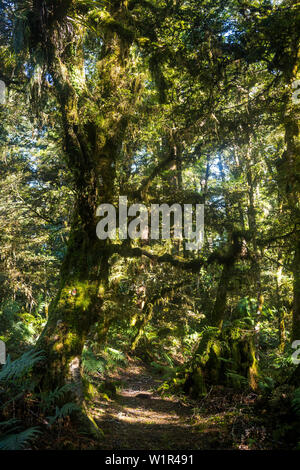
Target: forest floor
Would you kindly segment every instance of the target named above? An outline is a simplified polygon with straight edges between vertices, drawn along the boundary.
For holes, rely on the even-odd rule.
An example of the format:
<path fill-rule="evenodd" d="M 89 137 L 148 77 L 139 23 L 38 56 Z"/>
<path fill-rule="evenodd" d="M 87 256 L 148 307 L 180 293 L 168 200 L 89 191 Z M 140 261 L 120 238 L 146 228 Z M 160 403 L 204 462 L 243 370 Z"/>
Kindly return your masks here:
<path fill-rule="evenodd" d="M 206 398 L 196 401 L 176 396 L 163 396 L 156 390 L 163 381 L 150 367 L 131 360 L 130 365 L 125 369 L 120 369 L 108 378 L 117 385 L 117 394 L 111 399 L 104 395 L 91 405 L 91 412 L 97 424 L 104 434 L 103 441 L 95 447 L 105 450 L 170 450 L 261 449 L 270 448 L 268 432 L 261 420 L 252 410 L 257 396 L 253 393 L 243 394 L 238 394 L 232 390 L 225 389 L 218 387 L 211 390 Z"/>

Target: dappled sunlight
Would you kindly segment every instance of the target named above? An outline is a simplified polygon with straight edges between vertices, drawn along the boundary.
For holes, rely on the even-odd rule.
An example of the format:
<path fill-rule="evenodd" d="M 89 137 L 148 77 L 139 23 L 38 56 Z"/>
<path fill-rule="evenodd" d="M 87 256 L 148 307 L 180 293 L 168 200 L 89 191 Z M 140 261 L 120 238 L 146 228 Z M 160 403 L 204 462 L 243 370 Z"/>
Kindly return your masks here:
<path fill-rule="evenodd" d="M 108 401 L 102 399 L 90 410 L 104 434 L 103 449 L 157 449 L 161 448 L 176 449 L 211 449 L 211 442 L 215 443 L 219 440 L 218 447 L 223 448 L 230 448 L 230 435 L 217 413 L 215 419 L 195 414 L 195 408 L 191 405 L 184 405 L 174 397 L 162 397 L 154 391 L 160 382 L 149 370 L 142 366 L 136 367 L 131 365 L 127 370 L 119 370 L 117 375 L 123 384 L 114 399 Z"/>

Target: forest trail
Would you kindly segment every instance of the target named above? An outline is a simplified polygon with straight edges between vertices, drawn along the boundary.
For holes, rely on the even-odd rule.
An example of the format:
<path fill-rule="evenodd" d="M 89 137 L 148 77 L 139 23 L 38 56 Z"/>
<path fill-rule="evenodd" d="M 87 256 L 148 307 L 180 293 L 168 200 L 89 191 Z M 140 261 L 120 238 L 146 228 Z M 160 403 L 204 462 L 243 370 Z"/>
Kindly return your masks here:
<path fill-rule="evenodd" d="M 218 410 L 215 414 L 208 410 L 199 412 L 199 403 L 193 402 L 184 403 L 177 397 L 163 397 L 155 391 L 163 381 L 157 378 L 149 368 L 135 363 L 126 369 L 120 370 L 110 379 L 121 384 L 115 399 L 109 400 L 102 398 L 93 404 L 92 413 L 97 424 L 105 434 L 99 448 L 106 450 L 171 450 L 232 449 L 232 438 L 230 426 L 227 425 L 226 414 L 229 410 L 223 411 Z"/>

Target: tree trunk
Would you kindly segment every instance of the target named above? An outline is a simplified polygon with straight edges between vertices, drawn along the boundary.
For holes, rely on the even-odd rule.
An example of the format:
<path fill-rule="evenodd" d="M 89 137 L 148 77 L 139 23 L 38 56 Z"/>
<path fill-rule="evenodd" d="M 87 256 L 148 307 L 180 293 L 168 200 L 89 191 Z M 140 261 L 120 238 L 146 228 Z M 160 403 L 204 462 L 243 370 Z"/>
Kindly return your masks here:
<path fill-rule="evenodd" d="M 140 341 L 140 340 L 144 334 L 146 326 L 148 325 L 151 320 L 153 316 L 153 310 L 154 306 L 151 302 L 147 302 L 145 308 L 144 307 L 145 312 L 142 319 L 139 322 L 137 326 L 137 332 L 133 339 L 131 344 L 130 349 L 133 353 L 135 351 Z"/>
<path fill-rule="evenodd" d="M 61 281 L 58 294 L 51 304 L 49 310 L 48 322 L 35 348 L 42 350 L 46 353 L 47 362 L 46 369 L 43 369 L 41 377 L 41 385 L 44 390 L 48 390 L 64 384 L 66 380 L 74 380 L 79 383 L 76 377 L 80 370 L 80 358 L 85 341 L 91 327 L 99 318 L 103 298 L 108 280 L 108 257 L 101 253 L 101 244 L 96 237 L 95 225 L 93 223 L 90 232 L 82 224 L 82 217 L 78 214 L 73 225 L 68 246 L 67 254 L 61 270 Z"/>
<path fill-rule="evenodd" d="M 38 371 L 40 387 L 45 391 L 61 385 L 71 379 L 80 385 L 80 358 L 85 341 L 92 325 L 100 319 L 101 307 L 108 282 L 109 270 L 109 256 L 105 250 L 107 242 L 99 240 L 96 235 L 96 210 L 100 203 L 113 203 L 116 161 L 121 147 L 128 121 L 121 109 L 101 110 L 90 115 L 86 111 L 89 105 L 84 100 L 88 95 L 85 82 L 83 40 L 85 33 L 84 27 L 78 24 L 67 33 L 59 21 L 51 30 L 43 45 L 47 49 L 46 60 L 61 113 L 64 137 L 64 147 L 67 166 L 72 174 L 76 196 L 73 220 L 66 256 L 62 266 L 60 288 L 49 309 L 48 322 L 35 348 L 44 350 L 46 356 L 47 364 L 43 370 Z M 108 32 L 103 48 L 103 57 L 98 61 L 99 70 L 103 70 L 102 85 L 106 87 L 107 100 L 116 93 L 120 83 L 126 76 L 128 88 L 132 83 L 132 79 L 125 71 L 126 64 L 123 60 L 126 50 L 114 34 Z M 60 6 L 66 10 L 60 13 L 66 20 L 68 13 L 68 4 Z M 62 44 L 59 36 L 61 29 L 64 39 Z M 136 95 L 127 99 L 134 101 Z"/>
<path fill-rule="evenodd" d="M 293 320 L 292 339 L 296 340 L 300 339 L 300 240 L 299 227 L 297 231 L 297 226 L 300 222 L 300 151 L 299 128 L 299 121 L 298 114 L 299 104 L 293 103 L 292 96 L 292 84 L 297 75 L 297 70 L 295 65 L 294 73 L 289 82 L 289 86 L 290 92 L 286 98 L 287 102 L 284 120 L 286 149 L 282 157 L 278 170 L 279 174 L 279 178 L 284 195 L 287 202 L 290 215 L 291 222 L 296 228 L 294 235 L 294 250 L 293 275 L 294 279 L 293 286 Z"/>
<path fill-rule="evenodd" d="M 221 329 L 222 327 L 225 316 L 229 283 L 231 279 L 234 266 L 234 260 L 231 261 L 233 262 L 229 262 L 223 266 L 221 276 L 218 284 L 216 297 L 215 301 L 211 315 L 211 320 L 210 324 Z"/>

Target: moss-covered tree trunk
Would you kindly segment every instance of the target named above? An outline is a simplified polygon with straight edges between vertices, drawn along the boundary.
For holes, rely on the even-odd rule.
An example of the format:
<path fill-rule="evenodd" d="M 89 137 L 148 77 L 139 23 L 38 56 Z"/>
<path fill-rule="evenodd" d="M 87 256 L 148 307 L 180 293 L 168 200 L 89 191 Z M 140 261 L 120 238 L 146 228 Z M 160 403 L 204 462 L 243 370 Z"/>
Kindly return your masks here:
<path fill-rule="evenodd" d="M 209 387 L 213 385 L 223 385 L 239 389 L 250 385 L 252 389 L 257 389 L 257 363 L 255 351 L 254 339 L 250 331 L 246 334 L 237 327 L 232 327 L 218 331 L 208 330 L 203 333 L 198 347 L 196 353 L 196 357 L 191 370 L 187 375 L 184 385 L 185 392 L 195 397 L 201 396 L 206 394 Z"/>
<path fill-rule="evenodd" d="M 96 321 L 101 320 L 101 307 L 108 281 L 109 269 L 109 259 L 106 249 L 106 241 L 100 241 L 96 234 L 96 210 L 100 203 L 114 203 L 116 162 L 121 148 L 128 119 L 124 117 L 124 103 L 98 109 L 93 103 L 93 98 L 86 89 L 83 41 L 86 31 L 79 23 L 71 26 L 68 22 L 68 10 L 74 2 L 59 5 L 59 11 L 43 18 L 43 27 L 48 28 L 43 37 L 42 45 L 46 51 L 45 60 L 53 81 L 53 87 L 61 113 L 65 155 L 68 168 L 72 175 L 76 194 L 72 226 L 67 249 L 67 253 L 61 269 L 61 279 L 58 294 L 51 304 L 47 324 L 36 347 L 45 351 L 47 364 L 41 370 L 37 370 L 41 387 L 45 390 L 61 385 L 67 380 L 73 380 L 79 384 L 80 360 L 84 344 L 91 327 Z M 121 81 L 123 86 L 132 85 L 125 68 L 124 56 L 126 48 L 114 33 L 108 31 L 103 46 L 98 65 L 100 86 L 105 90 L 105 97 L 109 104 L 111 96 L 115 96 Z M 33 40 L 37 39 L 33 30 Z M 91 105 L 93 112 L 88 112 Z"/>
<path fill-rule="evenodd" d="M 234 267 L 234 258 L 225 264 L 222 268 L 222 272 L 220 278 L 217 289 L 216 297 L 211 315 L 211 325 L 215 327 L 222 328 L 223 322 L 225 318 L 229 285 L 232 276 Z"/>
<path fill-rule="evenodd" d="M 63 384 L 67 378 L 74 379 L 80 367 L 80 359 L 85 340 L 91 327 L 99 317 L 101 309 L 101 304 L 105 290 L 105 285 L 107 281 L 107 260 L 105 256 L 99 258 L 97 246 L 92 239 L 87 239 L 85 233 L 80 230 L 71 235 L 69 250 L 63 268 L 61 278 L 61 284 L 57 295 L 50 307 L 48 321 L 43 333 L 38 342 L 37 347 L 46 353 L 47 363 L 42 375 L 42 381 L 45 387 L 49 389 Z M 95 260 L 99 260 L 99 265 L 95 265 Z"/>
<path fill-rule="evenodd" d="M 293 319 L 292 336 L 293 340 L 300 340 L 300 237 L 299 233 L 300 215 L 300 145 L 299 118 L 300 102 L 293 98 L 294 90 L 294 83 L 299 76 L 298 68 L 300 56 L 300 49 L 296 55 L 295 53 L 294 64 L 291 57 L 291 64 L 289 68 L 284 70 L 284 74 L 287 84 L 287 90 L 284 120 L 283 122 L 285 130 L 285 140 L 286 148 L 281 160 L 278 170 L 281 189 L 287 203 L 292 226 L 296 226 L 293 237 L 294 247 L 294 261 L 292 267 L 294 280 L 293 285 Z"/>
<path fill-rule="evenodd" d="M 151 302 L 147 302 L 144 309 L 143 310 L 143 316 L 138 323 L 137 327 L 137 331 L 135 335 L 132 340 L 130 348 L 133 353 L 136 349 L 140 341 L 144 334 L 146 326 L 148 325 L 151 320 L 153 316 L 153 310 L 154 306 Z"/>

